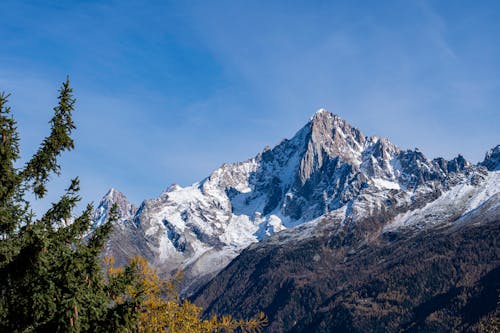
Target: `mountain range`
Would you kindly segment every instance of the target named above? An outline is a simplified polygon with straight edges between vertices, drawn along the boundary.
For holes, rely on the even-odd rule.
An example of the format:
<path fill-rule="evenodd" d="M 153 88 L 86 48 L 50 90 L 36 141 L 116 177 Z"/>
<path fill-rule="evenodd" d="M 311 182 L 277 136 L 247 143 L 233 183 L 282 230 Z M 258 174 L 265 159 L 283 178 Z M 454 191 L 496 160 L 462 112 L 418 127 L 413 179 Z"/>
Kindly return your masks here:
<path fill-rule="evenodd" d="M 156 198 L 145 200 L 136 208 L 118 191 L 111 188 L 97 207 L 94 218 L 96 226 L 105 221 L 113 204 L 117 204 L 120 217 L 106 246 L 105 254 L 114 256 L 118 265 L 126 263 L 131 256 L 141 255 L 167 276 L 181 269 L 184 273 L 183 293 L 212 312 L 249 316 L 262 309 L 271 317 L 270 332 L 392 331 L 441 331 L 452 323 L 460 330 L 474 329 L 482 318 L 496 309 L 499 262 L 498 236 L 500 216 L 500 144 L 487 152 L 484 161 L 474 165 L 460 155 L 450 160 L 442 158 L 429 159 L 419 150 L 402 150 L 385 138 L 369 137 L 336 115 L 321 109 L 293 136 L 243 162 L 222 165 L 206 178 L 187 187 L 172 185 Z M 476 316 L 467 311 L 468 301 L 482 293 L 495 300 L 482 303 Z M 410 293 L 413 278 L 418 286 Z M 433 308 L 435 302 L 445 306 Z"/>

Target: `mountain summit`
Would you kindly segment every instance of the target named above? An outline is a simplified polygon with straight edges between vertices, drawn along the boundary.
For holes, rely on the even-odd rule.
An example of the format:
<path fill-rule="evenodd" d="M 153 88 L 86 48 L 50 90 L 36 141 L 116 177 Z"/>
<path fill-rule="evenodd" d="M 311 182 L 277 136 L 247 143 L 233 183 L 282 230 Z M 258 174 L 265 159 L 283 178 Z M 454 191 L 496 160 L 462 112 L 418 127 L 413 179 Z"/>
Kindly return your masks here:
<path fill-rule="evenodd" d="M 124 194 L 113 188 L 110 188 L 103 198 L 99 204 L 97 209 L 94 215 L 94 227 L 99 226 L 107 220 L 109 212 L 114 203 L 117 205 L 119 220 L 125 220 L 130 219 L 136 214 L 137 208 L 132 204 L 128 200 Z"/>
<path fill-rule="evenodd" d="M 449 161 L 442 158 L 428 160 L 420 150 L 402 150 L 384 138 L 368 137 L 338 116 L 322 109 L 312 116 L 309 122 L 292 137 L 246 161 L 223 165 L 206 178 L 188 187 L 171 186 L 157 198 L 145 200 L 137 210 L 124 201 L 122 196 L 108 193 L 98 209 L 101 217 L 110 208 L 109 202 L 118 202 L 123 218 L 107 249 L 108 253 L 123 258 L 140 253 L 167 275 L 178 269 L 184 269 L 186 280 L 185 293 L 194 290 L 217 273 L 251 243 L 258 242 L 278 232 L 304 224 L 313 225 L 324 216 L 335 216 L 337 222 L 357 230 L 356 221 L 371 215 L 391 211 L 392 227 L 419 225 L 418 217 L 410 221 L 396 215 L 417 210 L 458 186 L 466 187 L 489 188 L 489 196 L 498 192 L 498 187 L 488 187 L 490 182 L 498 182 L 498 172 L 489 175 L 488 171 L 497 168 L 493 163 L 497 156 L 498 147 L 491 151 L 481 166 L 473 166 L 460 155 Z M 488 197 L 477 196 L 456 212 L 458 216 L 479 207 Z"/>

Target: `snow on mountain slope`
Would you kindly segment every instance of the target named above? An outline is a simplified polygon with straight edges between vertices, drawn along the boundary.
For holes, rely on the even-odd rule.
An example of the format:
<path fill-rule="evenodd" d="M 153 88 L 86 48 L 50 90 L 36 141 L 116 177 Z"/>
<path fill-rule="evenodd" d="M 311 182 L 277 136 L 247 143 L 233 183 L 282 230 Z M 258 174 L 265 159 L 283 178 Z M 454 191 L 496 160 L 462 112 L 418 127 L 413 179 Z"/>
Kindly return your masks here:
<path fill-rule="evenodd" d="M 415 210 L 410 210 L 398 215 L 391 223 L 385 226 L 385 230 L 392 230 L 404 227 L 417 227 L 421 228 L 431 224 L 437 224 L 451 221 L 455 221 L 468 214 L 482 205 L 490 199 L 496 196 L 500 191 L 500 171 L 494 171 L 483 176 L 480 180 L 467 178 L 443 193 L 435 200 L 430 202 L 423 207 Z M 499 217 L 500 211 L 497 211 Z"/>
<path fill-rule="evenodd" d="M 102 223 L 113 201 L 119 203 L 121 218 L 106 251 L 121 258 L 122 263 L 128 255 L 141 254 L 166 274 L 179 269 L 184 269 L 188 288 L 192 289 L 218 272 L 244 248 L 275 233 L 314 220 L 318 222 L 323 215 L 337 216 L 339 223 L 351 224 L 354 220 L 387 211 L 394 215 L 400 213 L 388 229 L 417 223 L 419 211 L 442 195 L 443 200 L 453 200 L 453 191 L 473 196 L 466 201 L 471 210 L 498 189 L 497 175 L 486 170 L 497 167 L 498 147 L 491 151 L 481 166 L 472 166 L 461 156 L 449 161 L 442 159 L 428 160 L 418 149 L 403 151 L 384 138 L 368 137 L 339 117 L 321 108 L 293 138 L 284 140 L 272 149 L 266 149 L 255 157 L 243 162 L 223 165 L 204 180 L 187 187 L 171 186 L 157 198 L 145 200 L 136 211 L 117 190 L 111 190 L 97 209 L 96 224 Z M 459 212 L 467 213 L 465 208 Z"/>

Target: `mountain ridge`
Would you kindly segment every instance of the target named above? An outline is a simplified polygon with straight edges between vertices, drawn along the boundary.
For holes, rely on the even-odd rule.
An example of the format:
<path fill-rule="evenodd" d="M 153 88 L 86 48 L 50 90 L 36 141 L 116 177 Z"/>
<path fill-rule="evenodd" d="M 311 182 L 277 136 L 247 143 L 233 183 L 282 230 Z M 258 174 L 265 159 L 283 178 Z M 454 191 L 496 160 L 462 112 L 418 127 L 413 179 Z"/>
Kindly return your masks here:
<path fill-rule="evenodd" d="M 382 209 L 411 210 L 437 198 L 443 193 L 474 175 L 479 179 L 482 171 L 497 168 L 498 146 L 490 150 L 482 164 L 473 166 L 460 155 L 449 161 L 442 158 L 428 160 L 420 150 L 402 150 L 383 137 L 368 137 L 338 116 L 322 109 L 312 116 L 309 122 L 293 136 L 245 161 L 223 165 L 201 181 L 188 187 L 170 186 L 157 198 L 145 200 L 136 210 L 130 210 L 131 203 L 121 202 L 123 213 L 118 224 L 120 231 L 116 232 L 106 250 L 108 254 L 124 258 L 133 254 L 141 254 L 167 275 L 178 269 L 185 270 L 187 283 L 184 292 L 191 292 L 210 279 L 251 243 L 258 242 L 278 232 L 319 218 L 331 212 L 342 216 L 342 221 L 372 215 L 374 211 Z M 100 221 L 109 207 L 109 201 L 97 208 L 96 221 Z"/>

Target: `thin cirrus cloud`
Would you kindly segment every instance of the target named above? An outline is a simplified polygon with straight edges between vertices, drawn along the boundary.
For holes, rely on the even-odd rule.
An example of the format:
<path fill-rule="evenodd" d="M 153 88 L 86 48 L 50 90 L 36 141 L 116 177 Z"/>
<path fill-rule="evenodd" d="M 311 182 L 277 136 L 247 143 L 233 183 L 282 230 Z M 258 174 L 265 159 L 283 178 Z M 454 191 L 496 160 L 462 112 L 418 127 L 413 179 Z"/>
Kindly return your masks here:
<path fill-rule="evenodd" d="M 84 198 L 96 201 L 111 186 L 121 189 L 135 202 L 155 195 L 173 182 L 185 185 L 201 179 L 222 163 L 243 160 L 295 133 L 320 106 L 340 115 L 369 135 L 386 136 L 402 148 L 420 147 L 429 157 L 443 156 L 449 158 L 461 153 L 474 162 L 481 160 L 485 150 L 499 143 L 498 124 L 500 48 L 495 42 L 500 29 L 495 13 L 498 6 L 495 2 L 485 2 L 478 5 L 421 1 L 339 2 L 242 2 L 229 1 L 159 2 L 111 1 L 23 3 L 8 0 L 4 6 L 8 13 L 0 28 L 4 43 L 0 56 L 0 89 L 12 92 L 11 104 L 19 121 L 26 156 L 36 149 L 36 144 L 44 135 L 60 82 L 70 73 L 78 102 L 75 117 L 78 126 L 76 151 L 63 155 L 64 173 L 55 192 L 59 193 L 71 175 L 81 175 Z"/>

